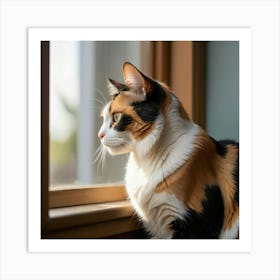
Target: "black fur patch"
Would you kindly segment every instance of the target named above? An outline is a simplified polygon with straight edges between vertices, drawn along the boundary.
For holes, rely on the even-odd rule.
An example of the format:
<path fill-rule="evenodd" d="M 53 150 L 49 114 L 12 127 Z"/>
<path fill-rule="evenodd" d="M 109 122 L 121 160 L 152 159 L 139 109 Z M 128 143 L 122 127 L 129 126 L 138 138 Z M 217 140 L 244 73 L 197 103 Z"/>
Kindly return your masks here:
<path fill-rule="evenodd" d="M 166 95 L 164 91 L 160 85 L 156 82 L 151 80 L 149 81 L 152 85 L 152 91 L 148 93 L 147 94 L 146 99 L 145 101 L 137 102 L 133 103 L 132 105 L 137 114 L 138 114 L 143 121 L 148 122 L 153 122 L 159 114 L 160 106 L 164 99 Z"/>
<path fill-rule="evenodd" d="M 206 187 L 205 194 L 205 199 L 202 204 L 203 204 L 203 210 L 201 214 L 193 210 L 188 210 L 185 216 L 184 220 L 180 219 L 177 219 L 171 223 L 171 228 L 175 231 L 173 238 L 182 239 L 218 239 L 223 225 L 224 217 L 224 205 L 222 195 L 219 186 L 212 186 L 210 187 Z"/>
<path fill-rule="evenodd" d="M 133 103 L 132 105 L 134 109 L 141 119 L 145 122 L 151 123 L 152 122 L 155 120 L 159 113 L 159 106 L 151 102 L 146 101 L 142 101 L 142 102 Z"/>
<path fill-rule="evenodd" d="M 216 147 L 216 151 L 221 157 L 225 157 L 225 156 L 227 153 L 227 149 L 226 145 L 224 145 L 221 143 L 215 140 L 214 138 L 210 137 L 211 139 L 214 143 Z"/>
<path fill-rule="evenodd" d="M 166 95 L 166 94 L 160 84 L 155 81 L 152 80 L 146 77 L 147 81 L 148 79 L 151 86 L 151 90 L 148 94 L 147 92 L 146 100 L 147 102 L 151 102 L 156 104 L 159 106 L 163 101 Z"/>
<path fill-rule="evenodd" d="M 234 200 L 237 205 L 239 205 L 239 143 L 232 140 L 222 140 L 218 142 L 219 145 L 224 146 L 231 145 L 235 146 L 238 150 L 238 155 L 237 160 L 235 164 L 235 168 L 232 175 L 233 175 L 235 183 L 235 189 L 234 196 Z"/>
<path fill-rule="evenodd" d="M 114 127 L 114 129 L 118 130 L 119 131 L 125 131 L 127 126 L 132 123 L 132 118 L 128 115 L 124 115 L 126 114 L 122 115 L 121 119 L 120 120 Z"/>
<path fill-rule="evenodd" d="M 113 94 L 111 98 L 113 100 L 117 99 L 116 98 L 120 93 L 119 92 L 114 94 Z"/>
<path fill-rule="evenodd" d="M 238 156 L 237 160 L 233 174 L 235 182 L 235 189 L 234 196 L 234 200 L 237 205 L 239 205 L 239 156 Z M 238 149 L 238 153 L 239 155 L 239 151 Z"/>
<path fill-rule="evenodd" d="M 113 85 L 119 90 L 117 91 L 124 91 L 128 89 L 126 85 L 116 81 L 112 79 L 108 78 L 108 79 L 111 83 Z"/>

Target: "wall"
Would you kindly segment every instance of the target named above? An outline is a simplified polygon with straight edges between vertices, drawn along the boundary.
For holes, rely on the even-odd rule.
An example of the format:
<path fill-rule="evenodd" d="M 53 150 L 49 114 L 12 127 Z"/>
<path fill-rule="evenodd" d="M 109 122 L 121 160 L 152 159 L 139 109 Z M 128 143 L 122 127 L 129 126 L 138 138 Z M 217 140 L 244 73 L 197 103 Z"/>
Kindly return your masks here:
<path fill-rule="evenodd" d="M 220 42 L 214 41 L 207 43 L 206 52 L 207 59 L 206 64 L 206 129 L 210 135 L 216 139 L 230 139 L 239 140 L 239 42 Z"/>

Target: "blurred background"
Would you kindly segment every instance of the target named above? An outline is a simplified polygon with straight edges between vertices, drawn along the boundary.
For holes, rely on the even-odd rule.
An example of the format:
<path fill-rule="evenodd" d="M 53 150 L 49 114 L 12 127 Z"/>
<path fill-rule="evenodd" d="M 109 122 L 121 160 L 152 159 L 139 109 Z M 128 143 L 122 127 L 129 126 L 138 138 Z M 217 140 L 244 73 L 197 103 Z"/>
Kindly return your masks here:
<path fill-rule="evenodd" d="M 109 184 L 123 181 L 127 156 L 107 156 L 103 167 L 95 160 L 97 156 L 97 150 L 100 144 L 97 134 L 101 124 L 100 112 L 103 106 L 109 99 L 107 91 L 107 77 L 123 82 L 122 67 L 124 61 L 131 62 L 145 73 L 169 85 L 180 99 L 194 121 L 207 130 L 210 135 L 216 139 L 230 139 L 239 140 L 239 42 L 235 41 L 187 42 L 102 41 L 95 42 L 81 41 L 51 41 L 50 46 L 50 185 L 70 185 Z"/>

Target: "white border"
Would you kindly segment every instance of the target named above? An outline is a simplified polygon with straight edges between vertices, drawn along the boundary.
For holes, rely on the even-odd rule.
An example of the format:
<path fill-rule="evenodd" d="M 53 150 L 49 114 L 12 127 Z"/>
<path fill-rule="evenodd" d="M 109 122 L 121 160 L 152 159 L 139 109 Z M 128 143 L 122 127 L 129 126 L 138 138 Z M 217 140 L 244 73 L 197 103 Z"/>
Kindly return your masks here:
<path fill-rule="evenodd" d="M 28 135 L 29 142 L 28 146 L 29 166 L 28 172 L 29 182 L 29 203 L 28 216 L 29 223 L 28 246 L 29 252 L 189 252 L 250 252 L 252 247 L 252 147 L 252 61 L 251 30 L 247 28 L 184 28 L 180 27 L 142 28 L 126 28 L 30 28 L 28 34 L 28 55 L 29 113 L 28 124 L 29 128 Z M 239 55 L 240 108 L 240 229 L 240 240 L 103 240 L 99 239 L 95 240 L 66 239 L 62 240 L 40 239 L 40 187 L 41 180 L 40 175 L 40 93 L 40 57 L 40 41 L 51 41 L 54 40 L 71 40 L 75 41 L 86 40 L 90 41 L 139 40 L 169 40 L 220 41 L 240 41 Z"/>
<path fill-rule="evenodd" d="M 280 108 L 279 84 L 280 70 L 279 63 L 280 35 L 280 4 L 278 0 L 197 0 L 147 1 L 89 0 L 83 1 L 15 0 L 1 0 L 0 5 L 0 123 L 0 269 L 0 279 L 25 279 L 36 280 L 65 279 L 69 280 L 116 279 L 124 280 L 139 279 L 222 280 L 229 279 L 280 280 L 279 264 L 280 260 L 280 203 L 279 150 L 280 136 L 279 132 Z M 213 27 L 246 26 L 252 28 L 253 94 L 253 188 L 252 194 L 253 220 L 252 249 L 250 253 L 188 254 L 107 254 L 84 253 L 66 254 L 50 253 L 32 254 L 27 251 L 27 139 L 27 28 L 33 26 L 42 27 L 73 26 L 77 27 L 96 26 L 112 26 L 117 24 L 123 26 L 143 25 L 148 26 L 186 26 Z"/>

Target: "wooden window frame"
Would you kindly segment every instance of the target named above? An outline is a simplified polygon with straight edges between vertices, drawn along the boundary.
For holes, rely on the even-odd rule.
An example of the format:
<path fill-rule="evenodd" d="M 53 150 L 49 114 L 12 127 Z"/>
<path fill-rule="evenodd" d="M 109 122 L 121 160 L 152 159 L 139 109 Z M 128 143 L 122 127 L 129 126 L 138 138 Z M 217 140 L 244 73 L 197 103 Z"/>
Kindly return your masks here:
<path fill-rule="evenodd" d="M 133 215 L 134 211 L 127 197 L 124 185 L 98 186 L 73 186 L 49 187 L 49 75 L 50 43 L 42 40 L 41 45 L 41 238 L 146 238 Z M 166 83 L 174 90 L 193 120 L 204 128 L 205 106 L 205 42 L 142 42 L 142 70 L 153 77 Z"/>
<path fill-rule="evenodd" d="M 167 84 L 171 88 L 182 103 L 191 118 L 204 129 L 205 127 L 205 99 L 206 77 L 206 42 L 202 41 L 155 41 L 151 42 L 143 42 L 141 52 L 144 58 L 142 62 L 144 72 L 149 73 L 154 78 Z"/>

